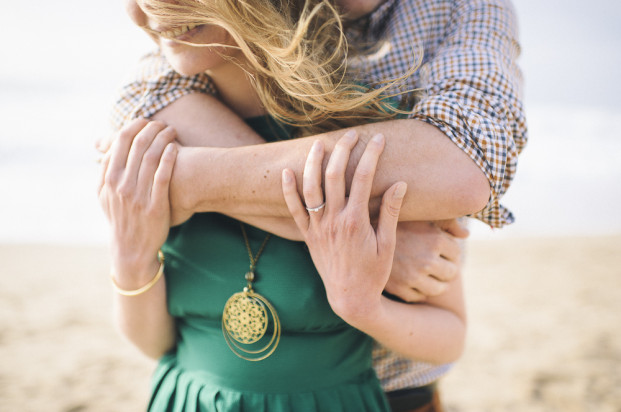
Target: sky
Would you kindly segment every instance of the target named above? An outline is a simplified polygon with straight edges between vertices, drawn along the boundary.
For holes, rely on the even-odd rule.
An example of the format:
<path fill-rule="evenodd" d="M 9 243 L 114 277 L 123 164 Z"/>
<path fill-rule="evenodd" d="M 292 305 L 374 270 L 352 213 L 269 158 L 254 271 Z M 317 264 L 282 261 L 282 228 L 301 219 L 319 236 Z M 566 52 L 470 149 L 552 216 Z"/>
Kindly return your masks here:
<path fill-rule="evenodd" d="M 526 103 L 534 105 L 565 105 L 610 107 L 619 110 L 621 106 L 619 98 L 621 91 L 619 76 L 621 72 L 621 2 L 614 0 L 595 0 L 587 2 L 579 0 L 513 0 L 518 14 L 523 55 L 520 61 L 525 74 Z"/>

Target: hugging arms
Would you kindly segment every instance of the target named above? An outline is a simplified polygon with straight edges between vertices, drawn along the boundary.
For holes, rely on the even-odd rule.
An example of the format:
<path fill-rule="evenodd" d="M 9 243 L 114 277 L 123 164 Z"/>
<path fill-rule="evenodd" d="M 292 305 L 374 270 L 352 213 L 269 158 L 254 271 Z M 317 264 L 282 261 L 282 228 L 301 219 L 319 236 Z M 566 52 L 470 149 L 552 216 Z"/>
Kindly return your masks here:
<path fill-rule="evenodd" d="M 497 5 L 483 5 L 483 1 L 467 5 L 455 2 L 453 14 L 457 18 L 453 33 L 442 44 L 443 49 L 426 48 L 426 58 L 421 69 L 425 69 L 428 95 L 413 108 L 413 118 L 361 125 L 356 129 L 363 144 L 380 131 L 387 141 L 372 192 L 371 208 L 376 214 L 379 196 L 396 180 L 403 180 L 409 185 L 400 217 L 405 220 L 425 220 L 449 218 L 480 212 L 476 216 L 494 226 L 501 226 L 511 220 L 511 216 L 499 206 L 498 199 L 508 186 L 515 170 L 516 157 L 526 138 L 519 98 L 519 73 L 513 60 L 517 53 L 511 8 L 499 0 Z M 214 90 L 205 74 L 185 79 L 162 64 L 163 56 L 151 55 L 145 61 L 145 65 L 156 67 L 155 77 L 139 79 L 127 87 L 118 105 L 120 119 L 136 114 L 162 120 L 175 128 L 180 144 L 172 177 L 170 194 L 172 223 L 182 222 L 195 212 L 212 211 L 224 213 L 285 237 L 299 240 L 300 234 L 290 218 L 282 197 L 279 171 L 285 168 L 292 169 L 300 183 L 305 156 L 314 140 L 321 139 L 328 154 L 344 131 L 337 131 L 311 137 L 258 145 L 262 140 L 240 119 L 211 94 Z M 472 66 L 461 65 L 458 74 L 445 71 L 459 54 L 477 63 Z M 489 25 L 479 38 L 470 36 L 471 30 L 482 21 Z M 394 13 L 410 13 L 408 6 L 419 12 L 414 2 L 402 2 Z M 473 42 L 488 41 L 485 55 L 478 55 Z M 349 165 L 355 165 L 362 150 L 356 149 Z M 398 24 L 385 30 L 412 30 L 411 26 L 402 27 Z M 501 37 L 486 38 L 487 33 L 504 33 Z M 351 182 L 353 166 L 346 175 Z M 487 78 L 493 82 L 478 81 Z"/>
<path fill-rule="evenodd" d="M 165 123 L 136 120 L 123 130 L 113 151 L 118 155 L 101 182 L 109 182 L 108 216 L 119 206 L 120 222 L 127 222 L 127 230 L 115 230 L 116 244 L 128 246 L 113 248 L 116 278 L 122 286 L 129 289 L 145 284 L 159 268 L 153 250 L 170 224 L 183 222 L 196 212 L 220 212 L 290 239 L 304 239 L 299 226 L 291 218 L 281 190 L 281 170 L 290 169 L 298 185 L 297 190 L 307 196 L 302 186 L 304 164 L 312 145 L 319 139 L 327 160 L 331 159 L 343 130 L 287 141 L 266 143 L 230 110 L 226 95 L 214 96 L 214 86 L 207 75 L 186 78 L 165 68 L 151 77 L 128 86 L 119 104 L 123 124 L 137 115 L 157 119 Z M 493 227 L 508 223 L 512 217 L 497 203 L 515 172 L 515 159 L 524 139 L 514 74 L 511 18 L 504 8 L 482 6 L 483 1 L 463 2 L 451 2 L 451 31 L 443 41 L 425 43 L 425 60 L 416 81 L 405 86 L 412 88 L 424 86 L 428 94 L 412 109 L 412 118 L 354 126 L 360 143 L 354 147 L 347 171 L 337 179 L 326 174 L 326 187 L 342 180 L 346 191 L 350 190 L 355 169 L 369 140 L 380 133 L 384 136 L 385 146 L 370 193 L 372 218 L 377 218 L 381 196 L 397 181 L 405 181 L 408 187 L 399 215 L 405 220 L 442 219 L 474 213 Z M 174 320 L 165 314 L 166 286 L 160 282 L 149 293 L 132 300 L 119 296 L 117 309 L 125 314 L 121 326 L 138 345 L 162 344 L 147 350 L 153 356 L 157 356 L 174 344 Z M 422 299 L 414 288 L 425 289 L 410 281 L 413 258 L 407 254 L 413 238 L 408 232 L 419 230 L 442 239 L 446 234 L 429 223 L 408 223 L 396 232 L 402 238 L 397 244 L 392 274 L 385 286 L 385 290 L 410 302 Z M 425 274 L 438 276 L 459 262 L 461 252 L 447 236 L 439 249 L 432 247 L 434 267 L 424 268 Z M 506 32 L 507 36 L 493 37 L 482 55 L 472 55 L 479 50 L 471 44 L 474 25 L 482 22 L 509 26 L 490 29 L 489 33 Z M 417 2 L 387 0 L 382 10 L 392 10 L 394 19 L 423 10 Z M 458 287 L 441 294 L 442 290 L 425 291 L 424 295 L 441 295 L 426 301 L 430 309 L 448 309 L 449 315 L 459 313 L 442 304 L 441 297 L 461 295 L 460 284 L 453 282 Z M 444 363 L 455 358 L 455 351 L 445 351 L 448 357 L 439 358 L 419 353 L 420 358 Z M 342 254 L 357 263 L 365 260 L 360 247 Z M 345 318 L 351 315 L 337 295 L 332 301 Z M 155 54 L 146 59 L 147 64 L 160 64 L 162 57 Z M 164 149 L 174 138 L 182 144 L 169 152 Z M 349 319 L 363 329 L 373 326 L 358 319 Z M 476 64 L 458 66 L 456 55 Z M 413 43 L 421 40 L 410 24 L 400 29 L 414 31 Z M 141 341 L 140 328 L 151 328 L 146 333 L 149 339 Z M 318 206 L 317 198 L 305 199 L 309 207 Z M 400 383 L 400 387 L 424 384 L 428 381 Z M 143 214 L 123 219 L 124 212 Z M 400 273 L 405 281 L 390 284 Z M 434 286 L 439 284 L 433 276 L 425 276 Z M 152 176 L 153 190 L 147 190 L 151 184 L 143 176 Z M 163 196 L 163 192 L 169 192 L 171 208 Z M 446 68 L 459 67 L 457 75 Z M 372 327 L 368 332 L 382 339 Z"/>
<path fill-rule="evenodd" d="M 373 256 L 371 250 L 380 250 L 369 237 L 352 229 L 362 228 L 373 237 L 375 232 L 370 223 L 368 202 L 377 162 L 384 147 L 384 138 L 380 135 L 375 136 L 366 147 L 357 166 L 346 210 L 346 226 L 331 223 L 327 218 L 337 215 L 345 197 L 345 175 L 350 153 L 357 141 L 356 133 L 348 133 L 337 143 L 328 163 L 326 175 L 326 199 L 330 199 L 325 210 L 324 229 L 309 237 L 309 226 L 304 227 L 301 216 L 301 202 L 297 196 L 294 173 L 288 168 L 282 174 L 285 199 L 325 284 L 329 302 L 335 312 L 353 326 L 365 332 L 387 347 L 411 358 L 440 364 L 455 360 L 461 352 L 465 335 L 465 319 L 460 277 L 458 273 L 459 255 L 447 264 L 455 266 L 451 276 L 455 276 L 440 296 L 427 298 L 425 305 L 410 305 L 397 302 L 382 296 L 390 274 L 396 238 L 396 225 L 406 185 L 402 183 L 386 191 L 379 218 L 377 239 L 383 241 L 381 255 Z M 100 185 L 100 198 L 115 233 L 113 252 L 122 253 L 131 244 L 131 256 L 138 257 L 164 243 L 170 222 L 170 211 L 167 194 L 177 151 L 173 141 L 176 135 L 173 129 L 160 123 L 137 119 L 122 130 L 105 157 Z M 116 299 L 121 329 L 144 353 L 157 358 L 175 346 L 175 320 L 166 310 L 166 285 L 160 281 L 146 294 L 135 296 L 118 295 Z M 159 263 L 146 264 L 139 259 L 135 262 L 113 255 L 113 262 L 125 262 L 112 268 L 118 286 L 124 290 L 131 290 L 148 283 Z M 310 201 L 319 201 L 322 197 L 322 180 L 323 144 L 317 140 L 310 150 L 303 175 L 304 197 Z M 324 210 L 310 215 L 310 221 L 324 215 Z M 454 241 L 449 240 L 443 251 L 453 247 L 455 253 Z M 417 334 L 422 330 L 426 330 L 424 340 Z"/>

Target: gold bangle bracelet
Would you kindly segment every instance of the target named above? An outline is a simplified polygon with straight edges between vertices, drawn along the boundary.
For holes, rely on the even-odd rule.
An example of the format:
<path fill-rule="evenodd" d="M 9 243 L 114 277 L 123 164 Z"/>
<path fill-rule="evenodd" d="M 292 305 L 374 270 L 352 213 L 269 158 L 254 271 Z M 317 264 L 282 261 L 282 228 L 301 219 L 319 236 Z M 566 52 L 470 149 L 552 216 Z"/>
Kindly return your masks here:
<path fill-rule="evenodd" d="M 158 260 L 160 264 L 158 271 L 152 280 L 145 285 L 137 289 L 133 290 L 126 290 L 119 287 L 114 278 L 114 274 L 111 274 L 111 278 L 112 284 L 116 292 L 124 296 L 136 296 L 141 294 L 147 291 L 154 285 L 155 285 L 162 276 L 164 271 L 164 256 L 162 251 L 158 249 Z"/>

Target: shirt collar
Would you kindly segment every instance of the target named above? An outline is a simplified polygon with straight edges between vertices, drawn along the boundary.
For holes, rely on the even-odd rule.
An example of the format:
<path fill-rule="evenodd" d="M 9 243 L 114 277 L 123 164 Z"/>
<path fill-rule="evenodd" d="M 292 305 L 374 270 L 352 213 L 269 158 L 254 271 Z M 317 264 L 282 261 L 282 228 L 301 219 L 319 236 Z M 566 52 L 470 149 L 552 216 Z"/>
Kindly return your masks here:
<path fill-rule="evenodd" d="M 375 33 L 383 31 L 385 25 L 393 11 L 395 6 L 399 0 L 385 0 L 380 6 L 368 15 L 368 27 L 371 32 Z"/>
<path fill-rule="evenodd" d="M 353 32 L 363 34 L 363 36 L 372 36 L 370 37 L 379 36 L 384 30 L 386 25 L 394 11 L 395 6 L 398 4 L 399 0 L 385 0 L 380 6 L 370 13 L 355 20 L 350 22 L 347 26 L 349 30 L 353 30 Z"/>

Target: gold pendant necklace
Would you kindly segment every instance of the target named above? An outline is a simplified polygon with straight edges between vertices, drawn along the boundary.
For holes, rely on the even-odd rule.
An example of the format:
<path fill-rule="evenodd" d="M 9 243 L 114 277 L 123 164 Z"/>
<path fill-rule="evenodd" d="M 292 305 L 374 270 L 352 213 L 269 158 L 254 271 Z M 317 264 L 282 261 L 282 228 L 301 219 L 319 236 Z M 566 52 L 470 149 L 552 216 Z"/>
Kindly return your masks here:
<path fill-rule="evenodd" d="M 259 361 L 267 358 L 274 352 L 279 343 L 281 328 L 278 316 L 274 308 L 268 300 L 254 291 L 252 284 L 256 277 L 254 272 L 258 260 L 270 237 L 268 233 L 257 254 L 253 257 L 246 231 L 243 223 L 240 224 L 250 261 L 250 270 L 244 275 L 248 285 L 240 292 L 236 293 L 230 297 L 224 306 L 222 320 L 222 328 L 225 340 L 230 349 L 240 358 L 250 361 Z M 265 336 L 271 316 L 273 326 L 272 336 Z"/>

